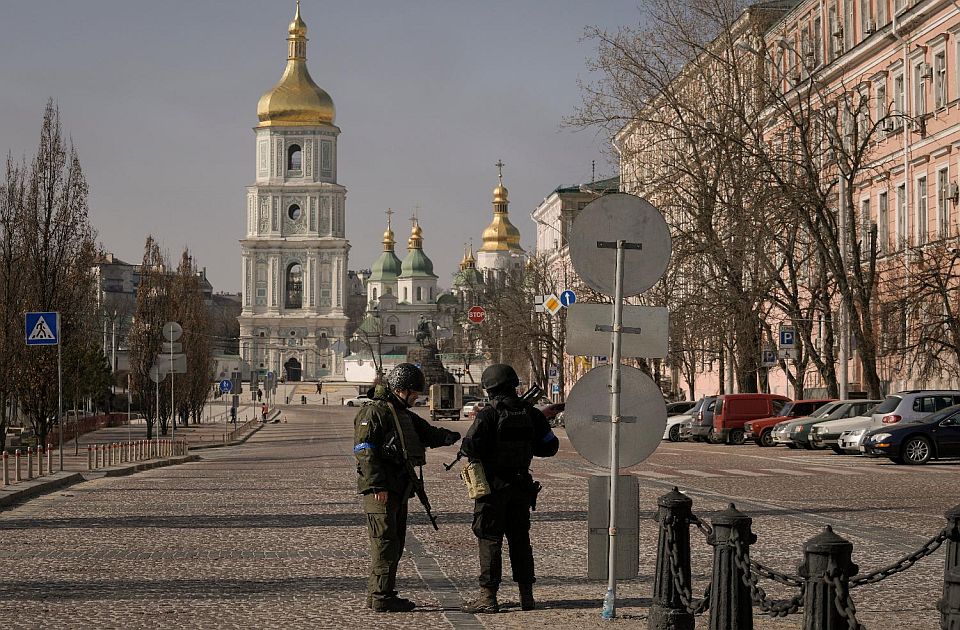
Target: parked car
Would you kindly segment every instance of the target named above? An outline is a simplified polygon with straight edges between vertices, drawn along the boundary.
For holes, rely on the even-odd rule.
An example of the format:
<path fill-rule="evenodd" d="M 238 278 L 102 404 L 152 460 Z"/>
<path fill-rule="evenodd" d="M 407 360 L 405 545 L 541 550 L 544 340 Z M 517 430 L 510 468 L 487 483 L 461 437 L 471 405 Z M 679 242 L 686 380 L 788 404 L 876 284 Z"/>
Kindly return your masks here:
<path fill-rule="evenodd" d="M 823 449 L 827 446 L 816 443 L 811 439 L 813 429 L 823 423 L 836 419 L 841 419 L 859 416 L 868 412 L 880 402 L 876 400 L 848 400 L 846 401 L 839 401 L 823 407 L 808 418 L 799 418 L 788 424 L 788 439 L 796 446 L 808 449 Z"/>
<path fill-rule="evenodd" d="M 784 420 L 789 418 L 808 417 L 822 406 L 834 401 L 831 399 L 811 399 L 807 400 L 792 401 L 785 404 L 777 415 L 770 417 L 762 418 L 745 423 L 743 427 L 745 439 L 753 439 L 758 446 L 767 447 L 774 446 L 773 427 Z"/>
<path fill-rule="evenodd" d="M 718 397 L 716 396 L 705 396 L 700 405 L 692 416 L 689 427 L 687 431 L 681 430 L 680 439 L 689 439 L 693 441 L 706 441 L 712 431 L 714 412 Z"/>
<path fill-rule="evenodd" d="M 889 396 L 872 410 L 868 421 L 861 422 L 845 430 L 838 439 L 838 447 L 846 453 L 875 455 L 864 450 L 864 439 L 872 430 L 887 426 L 918 419 L 955 404 L 960 404 L 960 390 L 906 390 Z"/>
<path fill-rule="evenodd" d="M 960 390 L 905 390 L 889 396 L 873 410 L 872 417 L 879 424 L 888 425 L 922 418 L 932 413 L 960 403 Z"/>
<path fill-rule="evenodd" d="M 751 393 L 747 394 L 727 394 L 719 397 L 715 408 L 713 420 L 713 428 L 709 436 L 709 440 L 714 443 L 744 444 L 745 439 L 744 426 L 748 421 L 780 415 L 785 405 L 790 402 L 790 398 L 775 394 Z"/>
<path fill-rule="evenodd" d="M 353 398 L 349 398 L 344 400 L 344 405 L 352 407 L 357 406 L 361 406 L 371 401 L 371 398 L 365 394 L 361 394 Z"/>
<path fill-rule="evenodd" d="M 475 418 L 477 411 L 488 405 L 490 401 L 484 398 L 464 404 L 461 414 L 463 418 L 471 419 Z"/>
<path fill-rule="evenodd" d="M 706 398 L 702 398 L 694 402 L 690 408 L 686 411 L 672 416 L 668 415 L 667 421 L 662 439 L 674 442 L 678 442 L 682 440 L 684 430 L 689 433 L 690 424 L 692 419 L 699 411 L 703 405 Z"/>
<path fill-rule="evenodd" d="M 870 431 L 863 440 L 864 452 L 871 455 L 888 457 L 896 463 L 917 464 L 924 464 L 933 459 L 960 457 L 960 405 L 954 405 L 916 420 L 898 423 L 894 426 L 886 426 Z"/>
<path fill-rule="evenodd" d="M 670 417 L 687 413 L 691 409 L 697 404 L 697 401 L 681 401 L 677 402 L 667 403 L 666 407 L 667 409 L 667 416 Z"/>
<path fill-rule="evenodd" d="M 865 430 L 873 426 L 872 411 L 868 409 L 863 415 L 840 419 L 830 420 L 816 425 L 812 430 L 811 440 L 817 448 L 830 447 L 836 454 L 846 454 L 847 452 L 839 443 L 840 438 L 845 432 L 860 431 L 860 435 L 864 434 Z M 859 452 L 859 445 L 858 445 L 855 452 Z"/>

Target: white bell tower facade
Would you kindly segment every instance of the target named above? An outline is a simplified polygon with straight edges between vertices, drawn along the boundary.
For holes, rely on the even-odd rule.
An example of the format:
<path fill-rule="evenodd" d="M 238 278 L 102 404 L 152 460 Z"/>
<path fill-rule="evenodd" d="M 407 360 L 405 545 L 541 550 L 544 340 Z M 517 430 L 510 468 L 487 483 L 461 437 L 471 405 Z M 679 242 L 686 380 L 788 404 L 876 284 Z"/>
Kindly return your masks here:
<path fill-rule="evenodd" d="M 252 369 L 272 372 L 288 381 L 343 379 L 342 344 L 348 319 L 345 313 L 349 243 L 345 236 L 345 188 L 337 183 L 337 142 L 340 129 L 334 125 L 335 111 L 331 97 L 313 82 L 306 65 L 307 28 L 300 16 L 299 0 L 295 18 L 289 27 L 287 67 L 279 83 L 259 100 L 255 150 L 256 182 L 246 190 L 245 236 L 241 241 L 243 293 L 242 313 L 239 318 L 241 357 Z"/>

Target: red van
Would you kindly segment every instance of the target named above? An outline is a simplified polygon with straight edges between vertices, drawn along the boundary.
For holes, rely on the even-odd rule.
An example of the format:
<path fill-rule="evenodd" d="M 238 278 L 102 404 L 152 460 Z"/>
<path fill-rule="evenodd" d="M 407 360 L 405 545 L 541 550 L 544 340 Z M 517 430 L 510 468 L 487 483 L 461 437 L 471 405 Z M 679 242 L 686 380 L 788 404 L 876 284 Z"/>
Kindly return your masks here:
<path fill-rule="evenodd" d="M 779 415 L 786 403 L 790 402 L 789 398 L 776 394 L 746 393 L 744 394 L 729 394 L 720 396 L 715 407 L 712 430 L 709 437 L 711 442 L 718 443 L 743 444 L 745 440 L 743 425 L 748 421 Z"/>

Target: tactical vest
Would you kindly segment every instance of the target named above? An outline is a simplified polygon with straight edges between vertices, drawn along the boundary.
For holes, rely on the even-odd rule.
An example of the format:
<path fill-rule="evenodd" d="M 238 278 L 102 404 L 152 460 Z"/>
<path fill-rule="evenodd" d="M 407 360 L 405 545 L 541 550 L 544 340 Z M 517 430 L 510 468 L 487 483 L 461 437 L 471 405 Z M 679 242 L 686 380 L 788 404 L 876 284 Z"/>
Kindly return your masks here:
<path fill-rule="evenodd" d="M 426 450 L 417 433 L 408 412 L 404 409 L 395 407 L 399 424 L 403 434 L 403 439 L 408 459 L 414 467 L 426 465 Z M 385 409 L 386 419 L 388 426 L 393 427 L 393 417 L 389 409 Z"/>
<path fill-rule="evenodd" d="M 494 401 L 493 406 L 497 416 L 497 444 L 494 463 L 497 468 L 507 469 L 528 470 L 533 457 L 534 424 L 532 419 L 524 406 L 515 409 L 508 403 L 504 401 Z"/>

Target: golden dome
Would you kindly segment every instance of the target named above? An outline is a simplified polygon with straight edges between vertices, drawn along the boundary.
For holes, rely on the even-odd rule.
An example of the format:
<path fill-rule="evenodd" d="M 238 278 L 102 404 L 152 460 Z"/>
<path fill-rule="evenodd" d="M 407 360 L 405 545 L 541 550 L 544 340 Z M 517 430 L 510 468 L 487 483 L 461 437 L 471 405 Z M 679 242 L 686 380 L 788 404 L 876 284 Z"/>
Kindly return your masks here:
<path fill-rule="evenodd" d="M 382 242 L 384 246 L 384 251 L 392 251 L 394 247 L 395 243 L 394 234 L 392 229 L 388 228 L 384 233 Z"/>
<path fill-rule="evenodd" d="M 484 231 L 482 235 L 483 244 L 479 251 L 485 252 L 500 251 L 523 251 L 520 245 L 520 231 L 510 221 L 506 212 L 495 212 L 493 221 Z"/>
<path fill-rule="evenodd" d="M 335 107 L 331 97 L 312 80 L 306 65 L 307 26 L 300 16 L 298 0 L 296 14 L 288 29 L 288 59 L 286 68 L 278 84 L 259 99 L 257 112 L 261 127 L 275 126 L 333 125 L 335 120 Z"/>
<path fill-rule="evenodd" d="M 423 233 L 418 221 L 414 221 L 410 237 L 408 240 L 408 249 L 421 249 L 422 247 L 423 238 L 422 237 Z"/>
<path fill-rule="evenodd" d="M 493 194 L 493 203 L 508 203 L 508 190 L 501 183 L 494 189 Z"/>

